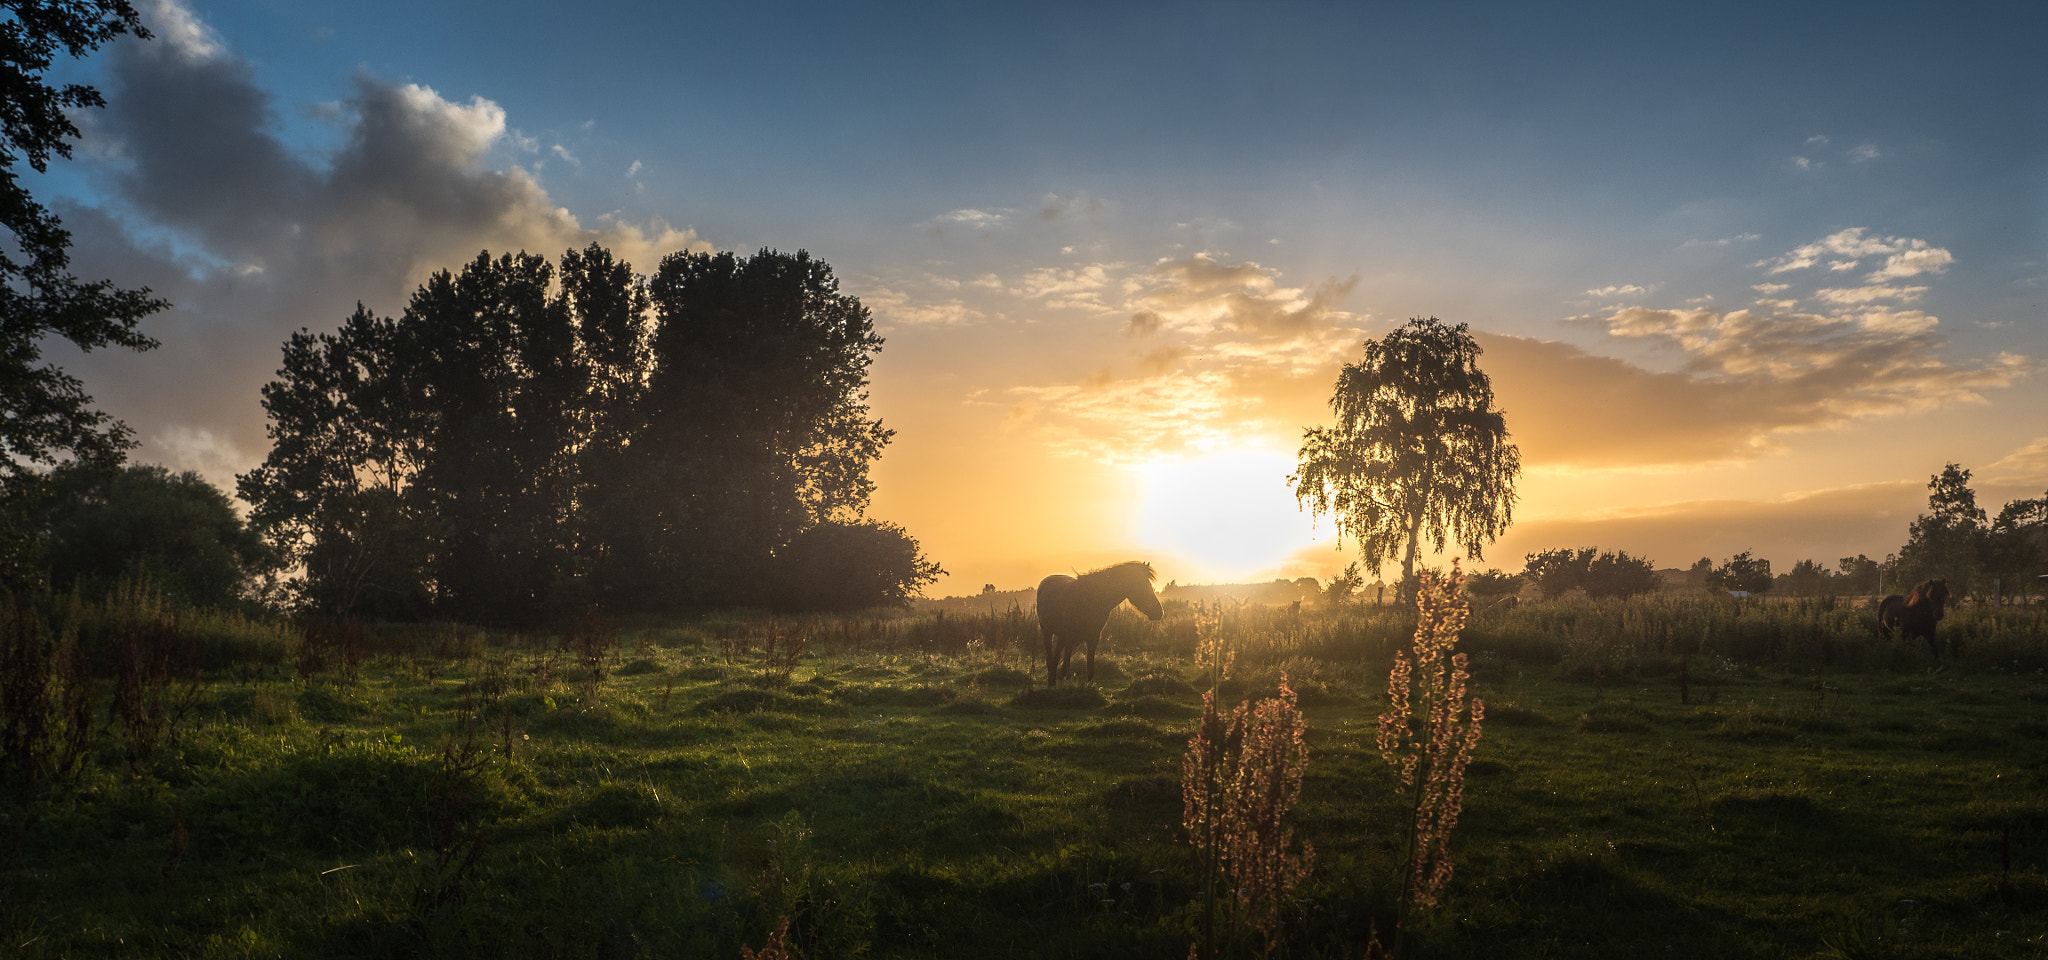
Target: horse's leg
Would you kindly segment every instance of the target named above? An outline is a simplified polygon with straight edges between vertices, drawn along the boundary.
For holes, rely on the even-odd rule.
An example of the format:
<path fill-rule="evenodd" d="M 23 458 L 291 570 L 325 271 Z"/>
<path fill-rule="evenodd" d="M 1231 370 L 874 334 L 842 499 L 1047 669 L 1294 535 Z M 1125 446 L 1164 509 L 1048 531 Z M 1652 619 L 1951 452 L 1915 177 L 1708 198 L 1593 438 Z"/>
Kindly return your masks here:
<path fill-rule="evenodd" d="M 1046 652 L 1047 680 L 1047 688 L 1050 689 L 1056 686 L 1058 678 L 1058 663 L 1056 637 L 1050 628 L 1041 623 L 1041 630 Z"/>
<path fill-rule="evenodd" d="M 1099 634 L 1088 638 L 1086 651 L 1087 665 L 1087 679 L 1090 684 L 1094 682 L 1093 668 L 1096 651 L 1100 638 Z"/>

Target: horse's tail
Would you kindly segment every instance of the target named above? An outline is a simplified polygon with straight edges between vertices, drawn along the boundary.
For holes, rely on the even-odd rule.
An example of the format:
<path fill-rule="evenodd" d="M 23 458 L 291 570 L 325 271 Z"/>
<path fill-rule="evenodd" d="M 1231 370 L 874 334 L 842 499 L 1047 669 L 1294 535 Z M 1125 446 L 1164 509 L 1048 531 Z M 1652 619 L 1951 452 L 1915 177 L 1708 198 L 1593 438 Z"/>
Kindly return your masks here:
<path fill-rule="evenodd" d="M 1882 637 L 1890 640 L 1894 628 L 1900 625 L 1903 612 L 1909 603 L 1904 595 L 1888 595 L 1881 600 L 1878 607 L 1878 628 Z"/>

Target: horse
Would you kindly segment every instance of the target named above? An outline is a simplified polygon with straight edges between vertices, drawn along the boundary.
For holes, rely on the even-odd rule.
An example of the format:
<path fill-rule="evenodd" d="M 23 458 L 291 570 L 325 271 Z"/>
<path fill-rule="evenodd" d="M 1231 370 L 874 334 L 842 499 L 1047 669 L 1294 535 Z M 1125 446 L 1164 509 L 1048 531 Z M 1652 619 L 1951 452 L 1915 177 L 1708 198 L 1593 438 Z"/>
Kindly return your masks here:
<path fill-rule="evenodd" d="M 1944 608 L 1951 595 L 1945 580 L 1937 578 L 1921 582 L 1905 595 L 1888 595 L 1879 603 L 1879 628 L 1884 638 L 1889 639 L 1894 628 L 1901 629 L 1909 643 L 1915 637 L 1924 638 L 1938 661 L 1941 648 L 1936 638 L 1936 623 L 1945 616 Z M 1951 636 L 1949 643 L 1952 654 L 1960 657 L 1961 643 Z"/>
<path fill-rule="evenodd" d="M 1092 682 L 1095 653 L 1110 614 L 1126 599 L 1153 622 L 1163 618 L 1162 605 L 1150 586 L 1157 574 L 1148 562 L 1128 561 L 1076 576 L 1054 575 L 1042 579 L 1037 591 L 1037 612 L 1046 654 L 1048 688 L 1055 687 L 1066 671 L 1075 648 L 1086 643 L 1087 680 Z"/>

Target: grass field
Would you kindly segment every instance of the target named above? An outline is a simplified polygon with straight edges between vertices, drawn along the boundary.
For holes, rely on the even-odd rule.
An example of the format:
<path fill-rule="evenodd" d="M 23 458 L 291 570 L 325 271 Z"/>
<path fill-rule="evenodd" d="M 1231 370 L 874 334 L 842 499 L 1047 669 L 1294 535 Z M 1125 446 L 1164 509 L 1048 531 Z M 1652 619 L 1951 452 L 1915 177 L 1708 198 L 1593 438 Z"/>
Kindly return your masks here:
<path fill-rule="evenodd" d="M 557 636 L 502 635 L 448 626 L 353 630 L 215 623 L 202 683 L 164 688 L 175 720 L 153 750 L 141 751 L 110 718 L 76 778 L 8 807 L 3 954 L 22 957 L 257 956 L 737 957 L 789 917 L 789 947 L 799 957 L 1186 957 L 1199 912 L 1198 865 L 1181 826 L 1180 762 L 1208 679 L 1190 661 L 1198 632 L 1236 644 L 1242 666 L 1219 690 L 1223 703 L 1272 693 L 1283 671 L 1299 693 L 1312 751 L 1295 829 L 1317 852 L 1273 955 L 1356 958 L 1395 917 L 1404 815 L 1373 740 L 1390 657 L 1413 624 L 1401 611 L 1188 610 L 1153 625 L 1119 613 L 1093 683 L 1049 692 L 1025 655 L 1036 641 L 1029 614 L 782 621 L 741 615 L 666 626 L 577 624 Z M 1459 864 L 1446 902 L 1411 927 L 1407 953 L 1427 957 L 2048 957 L 2048 645 L 2035 610 L 1959 609 L 1944 626 L 1969 639 L 1960 665 L 1874 638 L 1852 603 L 1736 603 L 1706 598 L 1481 610 L 1465 633 L 1487 718 L 1453 846 Z"/>

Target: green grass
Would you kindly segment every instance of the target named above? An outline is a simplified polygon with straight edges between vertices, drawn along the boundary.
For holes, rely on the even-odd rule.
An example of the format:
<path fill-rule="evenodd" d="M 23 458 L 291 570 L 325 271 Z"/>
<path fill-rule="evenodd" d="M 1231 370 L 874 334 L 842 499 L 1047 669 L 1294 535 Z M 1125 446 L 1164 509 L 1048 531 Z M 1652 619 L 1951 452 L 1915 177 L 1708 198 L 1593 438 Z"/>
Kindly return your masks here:
<path fill-rule="evenodd" d="M 380 636 L 350 685 L 337 670 L 300 680 L 285 666 L 215 668 L 198 691 L 181 737 L 135 769 L 108 738 L 83 777 L 50 803 L 4 811 L 21 853 L 6 864 L 0 954 L 25 957 L 270 956 L 736 957 L 788 916 L 798 957 L 1184 957 L 1197 920 L 1197 868 L 1180 826 L 1179 767 L 1204 682 L 1185 656 L 1186 624 L 1118 619 L 1092 684 L 1045 691 L 1021 653 L 972 648 L 951 619 L 823 625 L 791 677 L 774 676 L 757 652 L 726 656 L 721 641 L 749 630 L 746 620 L 631 631 L 618 667 L 595 688 L 533 635 L 448 643 L 452 626 Z M 1737 657 L 1650 624 L 1643 612 L 1592 607 L 1574 622 L 1565 606 L 1476 621 L 1475 691 L 1490 713 L 1469 777 L 1448 901 L 1408 937 L 1416 957 L 2037 957 L 2048 955 L 2048 675 L 2026 661 L 2040 636 L 1992 617 L 1963 667 L 1881 648 Z M 1284 668 L 1302 690 L 1312 752 L 1296 829 L 1318 852 L 1280 951 L 1290 957 L 1361 957 L 1368 926 L 1391 918 L 1402 813 L 1373 741 L 1389 655 L 1404 626 L 1394 611 L 1317 615 L 1297 628 L 1251 608 L 1227 623 L 1245 653 L 1231 696 L 1269 693 Z M 1670 620 L 1735 633 L 1743 613 L 1679 608 Z M 448 757 L 468 741 L 490 759 L 451 775 Z M 1788 614 L 1768 629 L 1789 633 L 1812 621 Z M 1689 651 L 1684 696 L 1674 662 Z"/>

